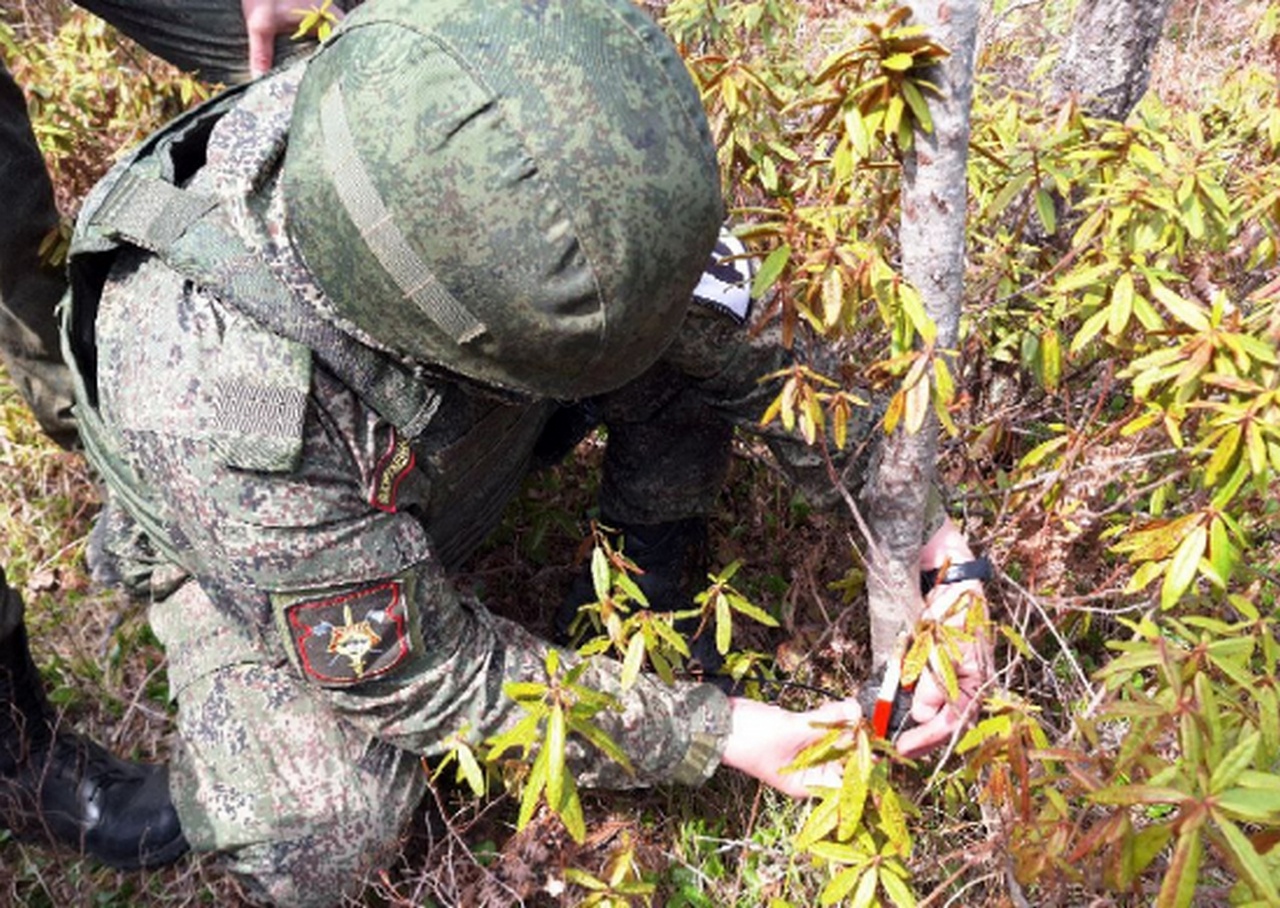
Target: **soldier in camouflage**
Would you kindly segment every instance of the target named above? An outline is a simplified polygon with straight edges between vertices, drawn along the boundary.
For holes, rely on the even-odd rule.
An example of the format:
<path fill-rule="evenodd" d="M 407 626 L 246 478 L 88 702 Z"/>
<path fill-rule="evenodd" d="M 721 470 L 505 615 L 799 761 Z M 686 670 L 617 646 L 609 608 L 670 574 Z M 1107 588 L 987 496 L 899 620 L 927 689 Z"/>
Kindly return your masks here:
<path fill-rule="evenodd" d="M 45 698 L 39 674 L 29 650 L 22 599 L 0 570 L 0 823 L 23 841 L 54 842 L 119 868 L 160 865 L 179 857 L 187 849 L 169 796 L 167 768 L 123 761 L 65 726 Z M 41 248 L 59 221 L 48 173 L 32 132 L 24 96 L 0 60 L 0 198 L 5 199 L 6 215 L 0 222 L 0 351 L 13 381 L 50 437 L 64 447 L 73 447 L 78 439 L 72 414 L 72 378 L 60 354 L 55 306 L 67 287 L 62 269 L 45 262 Z M 280 36 L 278 49 L 272 36 L 293 30 L 300 15 L 293 0 L 210 0 L 78 0 L 83 7 L 110 22 L 166 60 L 212 81 L 240 82 L 269 68 L 275 56 L 286 59 L 304 52 L 309 45 Z"/>
<path fill-rule="evenodd" d="M 448 578 L 491 530 L 561 414 L 587 409 L 609 428 L 601 508 L 608 524 L 657 539 L 708 513 L 724 477 L 733 426 L 752 429 L 771 391 L 755 380 L 786 361 L 770 336 L 751 336 L 746 294 L 727 292 L 690 305 L 722 220 L 716 160 L 698 96 L 674 48 L 629 0 L 380 1 L 357 10 L 313 58 L 181 118 L 114 170 L 86 202 L 72 250 L 73 295 L 63 320 L 86 451 L 112 491 L 104 526 L 133 589 L 150 596 L 152 628 L 166 647 L 180 739 L 172 770 L 173 799 L 192 848 L 219 851 L 257 896 L 281 905 L 333 905 L 386 857 L 425 786 L 419 760 L 506 730 L 522 716 L 503 683 L 543 679 L 547 642 L 488 612 Z M 732 697 L 709 684 L 664 684 L 646 676 L 624 691 L 613 662 L 591 665 L 583 682 L 616 696 L 621 707 L 599 721 L 634 764 L 629 773 L 582 740 L 569 742 L 570 764 L 581 785 L 624 787 L 674 781 L 695 785 L 724 763 L 798 796 L 828 775 L 780 773 L 822 721 L 858 718 L 852 701 L 803 715 Z M 786 461 L 814 467 L 794 442 L 774 438 Z"/>

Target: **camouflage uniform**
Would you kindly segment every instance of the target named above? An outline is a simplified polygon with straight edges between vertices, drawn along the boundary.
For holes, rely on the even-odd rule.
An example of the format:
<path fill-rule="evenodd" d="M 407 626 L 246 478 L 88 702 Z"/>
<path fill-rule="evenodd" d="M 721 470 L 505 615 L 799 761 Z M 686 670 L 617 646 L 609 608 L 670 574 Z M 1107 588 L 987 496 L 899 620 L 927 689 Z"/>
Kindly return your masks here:
<path fill-rule="evenodd" d="M 40 244 L 57 227 L 58 217 L 48 173 L 31 128 L 24 96 L 0 60 L 0 198 L 5 199 L 6 215 L 0 222 L 0 353 L 14 382 L 47 434 L 65 448 L 74 445 L 77 435 L 71 412 L 72 398 L 71 379 L 60 354 L 55 306 L 67 287 L 62 269 L 41 261 Z M 78 0 L 78 5 L 99 16 L 166 61 L 212 82 L 239 83 L 248 79 L 248 43 L 240 2 L 231 0 Z M 310 49 L 313 44 L 296 42 L 283 35 L 277 39 L 275 59 L 281 63 Z"/>
<path fill-rule="evenodd" d="M 281 904 L 330 904 L 386 853 L 424 788 L 418 757 L 444 754 L 458 739 L 478 743 L 521 719 L 522 711 L 501 689 L 506 681 L 543 680 L 546 644 L 452 587 L 448 576 L 492 530 L 533 461 L 544 429 L 563 402 L 507 395 L 426 367 L 412 376 L 413 432 L 398 428 L 352 388 L 342 369 L 140 248 L 116 252 L 99 299 L 77 295 L 64 326 L 83 383 L 76 389 L 90 458 L 111 481 L 108 545 L 152 599 L 151 623 L 167 650 L 181 738 L 173 770 L 175 802 L 192 848 L 226 852 L 234 870 L 261 894 Z M 772 334 L 749 332 L 744 315 L 694 306 L 661 358 L 639 378 L 590 402 L 609 430 L 601 507 L 619 522 L 649 524 L 708 513 L 724 478 L 733 425 L 752 428 L 772 392 L 755 380 L 786 361 Z M 253 84 L 217 122 L 186 186 L 190 196 L 215 199 L 247 256 L 226 266 L 228 282 L 248 280 L 237 264 L 263 266 L 307 316 L 298 335 L 335 322 L 334 307 L 286 235 L 280 165 L 301 68 Z M 627 787 L 669 781 L 698 784 L 717 767 L 729 726 L 728 700 L 715 686 L 685 683 L 666 686 L 647 676 L 623 692 L 615 663 L 604 661 L 589 669 L 584 683 L 615 694 L 622 707 L 599 720 L 635 766 L 629 774 L 582 741 L 570 741 L 571 766 L 583 786 Z M 90 222 L 111 207 L 127 166 L 112 173 L 86 204 Z M 789 461 L 814 469 L 816 458 L 791 440 L 774 439 Z M 373 354 L 367 373 L 387 365 Z"/>

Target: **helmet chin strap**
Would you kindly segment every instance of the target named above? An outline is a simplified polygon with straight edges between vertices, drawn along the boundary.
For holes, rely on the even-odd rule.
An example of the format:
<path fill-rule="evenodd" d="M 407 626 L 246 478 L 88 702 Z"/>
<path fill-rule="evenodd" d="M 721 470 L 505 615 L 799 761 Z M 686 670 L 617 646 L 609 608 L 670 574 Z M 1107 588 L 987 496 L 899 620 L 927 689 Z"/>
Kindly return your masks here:
<path fill-rule="evenodd" d="M 357 152 L 351 131 L 340 86 L 336 82 L 324 92 L 320 113 L 324 166 L 345 211 L 376 259 L 407 299 L 412 300 L 423 313 L 456 344 L 463 345 L 486 334 L 486 326 L 462 305 L 440 282 L 412 248 L 398 227 Z"/>

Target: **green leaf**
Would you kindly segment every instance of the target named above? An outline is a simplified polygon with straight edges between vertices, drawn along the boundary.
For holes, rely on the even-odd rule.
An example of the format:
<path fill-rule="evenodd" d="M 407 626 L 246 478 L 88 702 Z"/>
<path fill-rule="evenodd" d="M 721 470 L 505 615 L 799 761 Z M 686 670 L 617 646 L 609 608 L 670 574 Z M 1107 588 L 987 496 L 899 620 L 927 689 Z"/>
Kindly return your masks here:
<path fill-rule="evenodd" d="M 1071 353 L 1078 353 L 1099 334 L 1108 321 L 1110 311 L 1105 307 L 1099 309 L 1092 315 L 1087 318 L 1075 336 L 1070 347 Z"/>
<path fill-rule="evenodd" d="M 1212 566 L 1219 576 L 1225 580 L 1231 577 L 1234 572 L 1238 555 L 1238 551 L 1230 539 L 1226 523 L 1216 515 L 1210 523 L 1210 532 L 1209 549 Z"/>
<path fill-rule="evenodd" d="M 614 740 L 601 728 L 592 721 L 570 721 L 571 730 L 585 739 L 629 773 L 633 773 L 634 769 L 630 759 Z"/>
<path fill-rule="evenodd" d="M 839 800 L 837 796 L 827 796 L 818 805 L 811 809 L 803 827 L 796 837 L 794 846 L 798 850 L 806 850 L 825 837 L 836 828 L 839 818 Z"/>
<path fill-rule="evenodd" d="M 1120 785 L 1103 788 L 1091 793 L 1088 798 L 1096 803 L 1124 806 L 1131 806 L 1141 804 L 1180 803 L 1190 797 L 1187 793 L 1175 788 L 1144 785 Z"/>
<path fill-rule="evenodd" d="M 1252 765 L 1261 739 L 1257 729 L 1248 729 L 1241 736 L 1238 742 L 1231 750 L 1213 769 L 1208 788 L 1212 794 L 1217 794 L 1235 783 L 1241 774 Z"/>
<path fill-rule="evenodd" d="M 933 122 L 928 105 L 916 84 L 911 79 L 907 79 L 902 82 L 901 87 L 902 94 L 916 121 L 917 126 L 924 134 L 931 134 L 933 130 Z"/>
<path fill-rule="evenodd" d="M 1280 894 L 1277 890 L 1271 871 L 1266 862 L 1257 852 L 1249 840 L 1234 823 L 1217 817 L 1220 831 L 1234 862 L 1257 896 L 1268 905 L 1280 905 Z"/>
<path fill-rule="evenodd" d="M 1155 904 L 1157 908 L 1188 908 L 1193 902 L 1203 846 L 1200 828 L 1196 827 L 1187 830 L 1180 834 L 1177 840 L 1171 860 L 1165 873 Z"/>
<path fill-rule="evenodd" d="M 1056 212 L 1054 202 L 1050 193 L 1043 188 L 1037 187 L 1035 195 L 1036 210 L 1047 235 L 1053 235 L 1056 231 Z"/>
<path fill-rule="evenodd" d="M 579 844 L 583 843 L 585 839 L 585 822 L 581 802 L 572 776 L 565 777 L 562 803 L 558 806 L 556 811 L 575 842 Z"/>
<path fill-rule="evenodd" d="M 1129 852 L 1128 857 L 1130 863 L 1129 868 L 1134 878 L 1141 874 L 1165 848 L 1173 834 L 1173 826 L 1168 823 L 1159 823 L 1144 828 L 1133 834 L 1128 843 Z"/>
<path fill-rule="evenodd" d="M 503 685 L 504 692 L 513 699 L 523 704 L 542 701 L 546 695 L 548 688 L 543 684 L 535 682 L 508 682 Z"/>
<path fill-rule="evenodd" d="M 824 887 L 819 900 L 821 905 L 833 905 L 842 901 L 854 888 L 864 876 L 863 868 L 845 868 L 840 872 Z M 871 878 L 874 882 L 874 873 L 870 873 Z"/>
<path fill-rule="evenodd" d="M 1280 824 L 1280 792 L 1238 787 L 1219 792 L 1214 798 L 1215 807 L 1222 813 L 1239 821 L 1272 825 Z"/>
<path fill-rule="evenodd" d="M 491 738 L 488 743 L 489 749 L 486 760 L 490 762 L 495 762 L 500 759 L 505 752 L 513 747 L 519 747 L 523 752 L 527 752 L 536 738 L 541 716 L 532 713 L 527 715 L 505 732 Z"/>
<path fill-rule="evenodd" d="M 1237 780 L 1242 787 L 1258 791 L 1273 792 L 1280 792 L 1280 776 L 1274 773 L 1251 770 L 1243 771 Z M 1273 690 L 1268 687 L 1264 690 Z"/>
<path fill-rule="evenodd" d="M 544 747 L 538 754 L 525 784 L 517 820 L 517 829 L 522 829 L 527 826 L 540 802 L 540 797 L 545 788 L 547 773 L 547 752 Z"/>
<path fill-rule="evenodd" d="M 823 860 L 833 863 L 846 866 L 862 866 L 868 862 L 869 857 L 865 852 L 846 842 L 824 840 L 815 843 L 808 848 L 809 853 Z"/>
<path fill-rule="evenodd" d="M 1056 391 L 1060 382 L 1062 366 L 1062 354 L 1059 334 L 1054 328 L 1048 328 L 1040 336 L 1040 350 L 1039 355 L 1040 379 L 1044 388 L 1051 392 Z"/>
<path fill-rule="evenodd" d="M 720 592 L 715 599 L 715 639 L 718 652 L 722 654 L 728 653 L 731 644 L 732 626 L 732 618 L 727 599 L 724 594 Z"/>
<path fill-rule="evenodd" d="M 778 627 L 778 621 L 765 611 L 742 597 L 731 593 L 727 597 L 732 609 L 763 625 L 770 627 Z"/>
<path fill-rule="evenodd" d="M 1034 448 L 1021 459 L 1019 466 L 1026 468 L 1035 466 L 1043 461 L 1051 454 L 1067 446 L 1069 442 L 1069 438 L 1063 434 L 1049 439 Z"/>
<path fill-rule="evenodd" d="M 671 623 L 663 616 L 655 616 L 650 623 L 655 634 L 674 650 L 687 659 L 690 655 L 689 648 L 682 634 L 675 630 Z"/>
<path fill-rule="evenodd" d="M 547 774 L 546 789 L 549 803 L 557 809 L 563 800 L 565 776 L 565 752 L 566 736 L 564 709 L 558 704 L 551 709 L 548 719 L 546 735 L 542 752 L 547 756 Z"/>
<path fill-rule="evenodd" d="M 1103 264 L 1093 267 L 1076 271 L 1069 271 L 1059 280 L 1055 284 L 1052 289 L 1053 294 L 1065 296 L 1082 289 L 1101 283 L 1111 275 L 1119 266 L 1115 263 L 1109 261 Z"/>
<path fill-rule="evenodd" d="M 790 245 L 785 243 L 770 252 L 753 279 L 751 290 L 751 297 L 761 299 L 773 286 L 789 264 L 792 250 Z"/>
<path fill-rule="evenodd" d="M 915 330 L 927 344 L 932 342 L 936 339 L 937 327 L 926 311 L 922 300 L 915 288 L 905 283 L 899 287 L 899 301 L 903 311 Z"/>
<path fill-rule="evenodd" d="M 888 101 L 885 116 L 885 132 L 892 135 L 898 133 L 900 127 L 903 123 L 903 116 L 905 112 L 905 103 L 901 95 L 892 95 Z"/>
<path fill-rule="evenodd" d="M 890 871 L 888 867 L 882 866 L 879 871 L 879 881 L 893 903 L 898 908 L 915 908 L 917 902 L 914 894 L 906 882 Z"/>
<path fill-rule="evenodd" d="M 649 603 L 643 591 L 630 575 L 624 572 L 618 572 L 616 579 L 617 585 L 627 595 L 629 599 L 643 607 L 648 607 Z"/>
<path fill-rule="evenodd" d="M 905 858 L 909 855 L 911 848 L 911 840 L 906 814 L 895 790 L 889 786 L 881 791 L 878 810 L 880 820 L 879 827 L 888 839 L 882 850 L 885 853 L 894 854 Z"/>
<path fill-rule="evenodd" d="M 845 131 L 852 149 L 861 160 L 869 157 L 871 152 L 871 133 L 860 111 L 856 107 L 850 109 L 844 119 Z"/>
<path fill-rule="evenodd" d="M 1280 700 L 1274 688 L 1266 687 L 1259 687 L 1252 691 L 1253 696 L 1258 704 L 1259 728 L 1267 753 L 1275 753 L 1280 752 Z M 1269 642 L 1273 638 L 1267 638 Z"/>

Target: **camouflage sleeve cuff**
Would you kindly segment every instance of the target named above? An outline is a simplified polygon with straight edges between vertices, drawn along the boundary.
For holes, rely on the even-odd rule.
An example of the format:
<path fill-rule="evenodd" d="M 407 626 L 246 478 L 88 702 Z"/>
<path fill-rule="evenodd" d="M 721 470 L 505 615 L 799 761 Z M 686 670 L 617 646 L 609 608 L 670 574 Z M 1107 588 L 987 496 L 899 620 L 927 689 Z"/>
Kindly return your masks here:
<path fill-rule="evenodd" d="M 690 691 L 687 705 L 691 708 L 688 714 L 689 745 L 684 756 L 672 771 L 672 780 L 683 785 L 697 786 L 706 781 L 720 764 L 731 725 L 731 712 L 728 697 L 715 687 L 703 683 Z"/>

